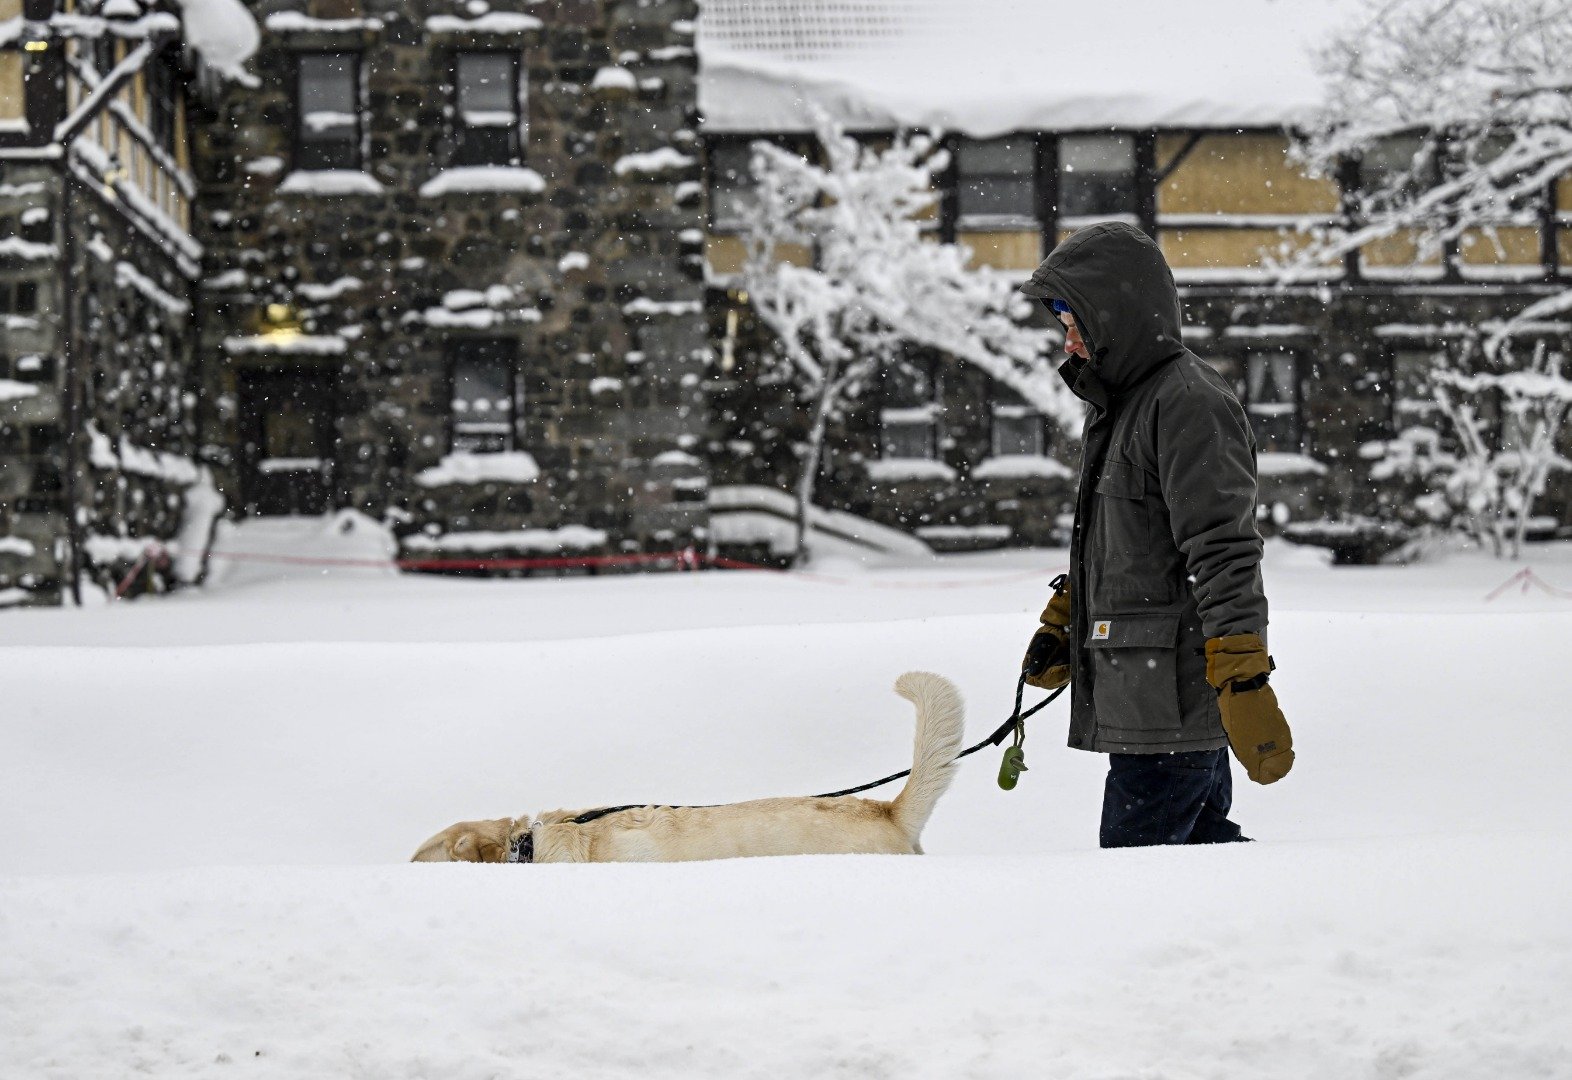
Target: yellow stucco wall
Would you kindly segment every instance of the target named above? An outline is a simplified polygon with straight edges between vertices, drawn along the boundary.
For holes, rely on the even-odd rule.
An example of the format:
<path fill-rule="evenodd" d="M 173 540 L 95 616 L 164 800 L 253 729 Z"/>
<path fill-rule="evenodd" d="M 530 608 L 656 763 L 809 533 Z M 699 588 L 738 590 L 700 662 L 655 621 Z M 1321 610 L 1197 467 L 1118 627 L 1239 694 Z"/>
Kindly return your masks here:
<path fill-rule="evenodd" d="M 1421 262 L 1416 259 L 1418 244 L 1417 238 L 1411 234 L 1400 233 L 1366 245 L 1361 251 L 1362 261 L 1366 267 L 1395 268 L 1417 265 L 1422 266 L 1437 266 L 1441 263 L 1439 255 Z"/>
<path fill-rule="evenodd" d="M 957 242 L 972 248 L 972 265 L 992 267 L 997 269 L 1030 271 L 1036 268 L 1043 256 L 1040 231 L 995 232 L 957 232 Z"/>
<path fill-rule="evenodd" d="M 12 50 L 0 50 L 0 120 L 10 120 L 24 118 L 23 81 L 23 53 Z M 0 12 L 0 18 L 5 17 Z"/>
<path fill-rule="evenodd" d="M 1339 202 L 1337 186 L 1331 179 L 1312 179 L 1288 159 L 1289 141 L 1283 134 L 1250 133 L 1209 135 L 1203 138 L 1158 189 L 1158 214 L 1319 214 L 1336 212 Z M 1189 139 L 1183 135 L 1165 135 L 1158 138 L 1157 159 L 1160 167 L 1173 159 Z"/>
<path fill-rule="evenodd" d="M 1263 267 L 1263 251 L 1281 258 L 1290 255 L 1306 243 L 1305 237 L 1291 230 L 1261 229 L 1159 229 L 1159 244 L 1173 269 L 1234 269 Z"/>
<path fill-rule="evenodd" d="M 1462 263 L 1472 265 L 1537 265 L 1540 261 L 1540 233 L 1536 228 L 1523 227 L 1519 228 L 1500 228 L 1496 230 L 1494 239 L 1482 230 L 1469 230 L 1460 238 L 1459 247 Z"/>
<path fill-rule="evenodd" d="M 747 259 L 746 243 L 738 236 L 712 235 L 706 239 L 706 257 L 712 271 L 717 274 L 726 275 L 740 273 Z M 792 265 L 805 266 L 811 265 L 811 252 L 805 247 L 798 245 L 787 245 L 779 249 L 781 260 Z"/>

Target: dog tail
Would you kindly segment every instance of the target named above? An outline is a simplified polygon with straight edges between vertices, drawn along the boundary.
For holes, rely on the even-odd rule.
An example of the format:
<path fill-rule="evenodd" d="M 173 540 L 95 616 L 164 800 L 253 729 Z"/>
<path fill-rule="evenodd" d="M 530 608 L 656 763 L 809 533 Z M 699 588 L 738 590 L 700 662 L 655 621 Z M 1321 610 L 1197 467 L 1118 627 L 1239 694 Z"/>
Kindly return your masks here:
<path fill-rule="evenodd" d="M 956 756 L 961 746 L 964 730 L 964 705 L 957 687 L 949 679 L 927 672 L 909 672 L 899 677 L 895 685 L 896 692 L 913 703 L 916 709 L 915 753 L 912 770 L 906 784 L 890 805 L 894 821 L 910 838 L 914 847 L 937 801 L 945 792 L 953 779 Z"/>

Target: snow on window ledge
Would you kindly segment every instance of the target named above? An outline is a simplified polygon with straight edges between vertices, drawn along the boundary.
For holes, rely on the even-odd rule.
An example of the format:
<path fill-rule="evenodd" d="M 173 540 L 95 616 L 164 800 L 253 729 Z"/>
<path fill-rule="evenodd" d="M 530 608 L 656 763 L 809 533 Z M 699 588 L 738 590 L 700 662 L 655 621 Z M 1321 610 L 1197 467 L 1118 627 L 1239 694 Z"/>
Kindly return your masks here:
<path fill-rule="evenodd" d="M 1258 454 L 1258 475 L 1263 476 L 1321 476 L 1328 472 L 1327 466 L 1306 454 L 1299 453 L 1266 451 Z"/>
<path fill-rule="evenodd" d="M 36 554 L 36 547 L 31 541 L 23 537 L 8 535 L 0 536 L 0 555 L 9 555 L 21 558 L 30 558 Z"/>
<path fill-rule="evenodd" d="M 37 386 L 30 384 L 6 378 L 0 378 L 0 403 L 23 399 L 37 395 L 39 391 Z"/>
<path fill-rule="evenodd" d="M 1074 474 L 1066 465 L 1054 458 L 1038 455 L 1001 455 L 982 461 L 970 471 L 973 479 L 1073 479 Z"/>
<path fill-rule="evenodd" d="M 692 156 L 684 154 L 672 147 L 667 146 L 649 152 L 628 154 L 620 158 L 614 165 L 614 171 L 619 177 L 634 174 L 649 176 L 657 176 L 670 172 L 685 170 L 695 165 L 698 160 Z"/>
<path fill-rule="evenodd" d="M 452 485 L 492 482 L 497 483 L 530 483 L 539 478 L 540 470 L 533 456 L 523 450 L 492 453 L 453 452 L 445 456 L 438 465 L 423 470 L 415 476 L 416 483 L 423 487 L 431 488 Z"/>
<path fill-rule="evenodd" d="M 510 166 L 469 166 L 448 169 L 437 174 L 420 187 L 419 195 L 429 198 L 457 194 L 488 192 L 504 192 L 538 194 L 545 190 L 545 181 L 537 171 L 526 167 Z"/>
<path fill-rule="evenodd" d="M 223 340 L 223 350 L 232 355 L 282 353 L 314 355 L 339 355 L 347 351 L 347 344 L 344 338 L 328 335 L 283 334 L 262 334 L 242 337 L 236 335 Z"/>
<path fill-rule="evenodd" d="M 357 33 L 383 30 L 383 22 L 376 18 L 350 18 L 336 19 L 316 18 L 299 11 L 283 11 L 267 15 L 265 25 L 270 32 L 283 34 L 294 33 Z"/>
<path fill-rule="evenodd" d="M 942 461 L 922 458 L 889 458 L 866 462 L 868 477 L 877 482 L 934 481 L 942 482 L 956 480 L 956 473 L 954 469 Z"/>
<path fill-rule="evenodd" d="M 286 176 L 277 189 L 280 194 L 293 194 L 317 196 L 367 195 L 380 195 L 386 193 L 383 185 L 367 173 L 357 170 L 339 169 L 295 171 Z"/>
<path fill-rule="evenodd" d="M 435 15 L 427 18 L 425 24 L 428 33 L 439 34 L 518 34 L 541 29 L 544 25 L 539 18 L 521 13 L 507 12 L 488 12 L 475 18 L 467 18 L 451 15 Z"/>

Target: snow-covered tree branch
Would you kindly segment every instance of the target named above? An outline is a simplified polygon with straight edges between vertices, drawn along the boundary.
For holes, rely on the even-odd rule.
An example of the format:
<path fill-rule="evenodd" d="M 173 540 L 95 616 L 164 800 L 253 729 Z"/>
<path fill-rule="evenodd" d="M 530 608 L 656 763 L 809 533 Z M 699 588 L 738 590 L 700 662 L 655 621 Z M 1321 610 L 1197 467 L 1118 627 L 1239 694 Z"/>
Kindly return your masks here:
<path fill-rule="evenodd" d="M 1298 148 L 1304 164 L 1322 175 L 1338 175 L 1348 162 L 1381 165 L 1360 169 L 1360 190 L 1350 192 L 1347 221 L 1313 233 L 1313 242 L 1284 270 L 1286 274 L 1329 263 L 1382 238 L 1401 235 L 1414 241 L 1418 260 L 1431 260 L 1471 233 L 1499 246 L 1496 230 L 1513 226 L 1536 227 L 1555 180 L 1572 171 L 1572 0 L 1372 0 L 1366 14 L 1325 47 L 1319 60 L 1328 84 L 1327 102 Z M 1572 309 L 1572 292 L 1548 298 L 1517 314 L 1524 321 Z"/>
<path fill-rule="evenodd" d="M 809 440 L 798 481 L 798 558 L 805 556 L 805 522 L 822 456 L 827 425 L 881 370 L 897 363 L 913 348 L 934 350 L 980 368 L 1069 432 L 1077 431 L 1081 408 L 1056 375 L 1049 356 L 1057 337 L 1052 331 L 1027 325 L 1031 302 L 1015 292 L 1016 278 L 969 265 L 969 249 L 940 241 L 926 228 L 937 200 L 933 175 L 947 165 L 947 155 L 930 136 L 901 136 L 883 148 L 864 146 L 822 116 L 818 123 L 819 160 L 811 161 L 769 143 L 754 144 L 751 167 L 758 191 L 743 213 L 748 255 L 742 278 L 752 305 L 775 338 L 793 384 L 812 414 Z M 811 266 L 795 265 L 789 255 L 811 252 Z"/>

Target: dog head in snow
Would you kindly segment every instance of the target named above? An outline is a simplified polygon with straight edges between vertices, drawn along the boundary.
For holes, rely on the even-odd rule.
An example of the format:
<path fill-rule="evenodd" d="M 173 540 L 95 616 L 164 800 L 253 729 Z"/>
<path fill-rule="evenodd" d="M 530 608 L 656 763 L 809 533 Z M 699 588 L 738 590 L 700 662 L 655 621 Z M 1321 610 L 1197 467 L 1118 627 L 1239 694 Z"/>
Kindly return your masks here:
<path fill-rule="evenodd" d="M 468 862 L 499 863 L 507 861 L 510 849 L 515 839 L 531 828 L 529 815 L 520 817 L 457 823 L 432 837 L 417 850 L 411 861 L 422 862 Z"/>

